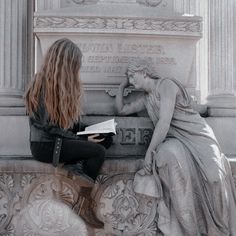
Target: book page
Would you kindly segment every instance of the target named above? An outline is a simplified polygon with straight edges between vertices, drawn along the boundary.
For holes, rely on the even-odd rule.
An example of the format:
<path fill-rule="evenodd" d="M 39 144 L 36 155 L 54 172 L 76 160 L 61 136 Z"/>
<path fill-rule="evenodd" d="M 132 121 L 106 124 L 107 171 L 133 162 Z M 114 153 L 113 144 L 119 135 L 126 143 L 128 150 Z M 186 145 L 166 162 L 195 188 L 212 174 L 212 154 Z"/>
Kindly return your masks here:
<path fill-rule="evenodd" d="M 102 122 L 89 126 L 85 128 L 85 131 L 77 132 L 77 135 L 95 134 L 104 133 L 111 133 L 116 134 L 116 123 L 114 119 L 113 119 L 106 121 Z"/>

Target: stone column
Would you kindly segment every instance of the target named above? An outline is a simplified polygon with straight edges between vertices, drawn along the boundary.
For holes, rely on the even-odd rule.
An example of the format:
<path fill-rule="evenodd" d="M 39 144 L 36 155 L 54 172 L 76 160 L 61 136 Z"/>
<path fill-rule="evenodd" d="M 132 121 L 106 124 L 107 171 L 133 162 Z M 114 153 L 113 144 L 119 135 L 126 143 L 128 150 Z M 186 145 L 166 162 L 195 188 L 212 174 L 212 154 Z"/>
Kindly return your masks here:
<path fill-rule="evenodd" d="M 236 80 L 234 77 L 234 46 L 233 23 L 234 0 L 215 0 L 213 1 L 209 1 L 209 18 L 210 22 L 209 35 L 209 92 L 208 98 L 209 114 L 211 116 L 236 116 L 236 103 L 235 88 Z"/>
<path fill-rule="evenodd" d="M 33 38 L 32 31 L 30 31 L 31 27 L 33 10 L 33 1 L 21 0 L 1 0 L 0 3 L 0 115 L 20 115 L 25 113 L 23 97 L 25 86 L 32 74 L 32 66 L 33 58 L 28 59 L 32 52 Z"/>

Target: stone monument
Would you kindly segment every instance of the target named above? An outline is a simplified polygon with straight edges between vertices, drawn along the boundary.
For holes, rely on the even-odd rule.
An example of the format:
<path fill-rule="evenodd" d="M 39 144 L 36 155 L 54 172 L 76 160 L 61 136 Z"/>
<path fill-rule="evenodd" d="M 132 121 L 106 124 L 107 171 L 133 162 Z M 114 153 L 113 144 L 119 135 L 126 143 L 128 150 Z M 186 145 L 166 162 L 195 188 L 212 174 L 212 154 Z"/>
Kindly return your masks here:
<path fill-rule="evenodd" d="M 119 1 L 111 0 L 91 1 L 62 1 L 55 5 L 46 6 L 40 3 L 34 16 L 34 29 L 37 39 L 37 63 L 39 67 L 42 56 L 50 45 L 59 38 L 66 37 L 72 40 L 81 48 L 83 55 L 83 61 L 81 76 L 85 90 L 85 102 L 84 111 L 86 115 L 85 121 L 92 124 L 107 117 L 116 115 L 114 100 L 118 87 L 125 75 L 127 63 L 134 58 L 141 57 L 149 60 L 156 66 L 160 76 L 175 78 L 185 84 L 193 97 L 199 96 L 196 86 L 194 71 L 195 46 L 201 35 L 201 18 L 194 16 L 182 16 L 174 12 L 173 1 L 161 0 L 154 1 L 142 0 Z M 152 134 L 152 125 L 145 114 L 137 114 L 136 117 L 116 117 L 118 134 L 114 139 L 114 144 L 108 151 L 108 158 L 97 181 L 97 189 L 93 191 L 98 204 L 97 211 L 98 216 L 105 224 L 105 229 L 94 231 L 95 235 L 106 235 L 110 234 L 119 235 L 157 235 L 157 227 L 155 223 L 156 199 L 138 196 L 133 192 L 132 185 L 134 172 L 140 168 L 143 156 Z M 127 89 L 124 95 L 128 101 L 141 93 L 133 89 Z"/>
<path fill-rule="evenodd" d="M 191 14 L 190 0 L 45 0 L 35 1 L 34 14 L 32 5 L 27 0 L 20 0 L 18 5 L 11 0 L 5 0 L 0 2 L 0 10 L 3 16 L 12 7 L 20 13 L 11 18 L 12 24 L 0 21 L 5 37 L 1 37 L 0 42 L 1 49 L 5 46 L 4 54 L 0 55 L 0 65 L 4 74 L 0 73 L 0 94 L 1 98 L 0 111 L 0 133 L 4 133 L 4 138 L 0 138 L 0 154 L 1 158 L 0 177 L 1 208 L 0 213 L 0 234 L 15 235 L 79 235 L 113 235 L 118 236 L 159 235 L 155 220 L 156 208 L 157 203 L 155 199 L 137 195 L 133 192 L 132 185 L 134 174 L 142 165 L 144 155 L 152 134 L 153 126 L 145 113 L 139 113 L 131 117 L 115 117 L 118 124 L 117 129 L 118 134 L 114 138 L 114 143 L 108 151 L 106 160 L 94 189 L 94 197 L 97 203 L 96 211 L 98 216 L 106 224 L 103 230 L 95 230 L 87 227 L 81 219 L 70 210 L 78 204 L 80 186 L 86 184 L 76 177 L 69 177 L 67 172 L 59 168 L 32 160 L 28 140 L 29 130 L 27 116 L 25 116 L 22 95 L 29 80 L 33 73 L 32 66 L 34 60 L 31 52 L 35 52 L 35 67 L 39 66 L 43 55 L 50 44 L 59 38 L 66 37 L 74 41 L 81 49 L 83 53 L 83 64 L 81 76 L 85 90 L 84 99 L 85 122 L 94 123 L 108 119 L 116 115 L 114 101 L 118 86 L 124 77 L 125 68 L 129 60 L 136 57 L 146 58 L 155 64 L 160 76 L 176 78 L 182 82 L 196 101 L 200 101 L 201 92 L 198 85 L 196 63 L 196 44 L 202 35 L 202 18 Z M 216 129 L 216 133 L 223 145 L 223 151 L 236 156 L 235 146 L 233 142 L 234 133 L 230 132 L 232 139 L 226 141 L 234 120 L 230 119 L 230 125 L 226 122 L 227 132 L 223 133 L 218 129 L 222 123 L 212 118 L 208 118 Z M 126 89 L 124 95 L 127 102 L 139 95 L 140 91 L 132 89 Z M 16 21 L 19 26 L 19 31 L 9 45 L 8 40 L 15 29 Z M 5 58 L 7 54 L 13 63 L 11 67 Z M 34 34 L 35 48 L 32 40 Z M 18 47 L 14 41 L 20 42 Z M 15 68 L 10 74 L 10 68 Z M 19 57 L 20 64 L 16 63 Z M 27 19 L 27 31 L 25 25 Z M 203 48 L 204 53 L 208 52 Z"/>

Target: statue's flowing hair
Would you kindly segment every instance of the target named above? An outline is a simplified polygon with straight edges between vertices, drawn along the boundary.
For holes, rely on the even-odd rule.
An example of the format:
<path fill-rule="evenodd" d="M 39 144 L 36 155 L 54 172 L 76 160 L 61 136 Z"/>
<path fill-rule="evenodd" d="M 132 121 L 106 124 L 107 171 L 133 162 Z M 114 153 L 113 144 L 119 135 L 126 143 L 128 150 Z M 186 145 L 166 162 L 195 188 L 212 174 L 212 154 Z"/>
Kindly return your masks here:
<path fill-rule="evenodd" d="M 25 94 L 26 104 L 26 109 L 28 114 L 31 115 L 36 112 L 40 104 L 39 100 L 44 104 L 50 120 L 53 124 L 65 129 L 71 128 L 74 122 L 78 121 L 81 111 L 81 95 L 82 97 L 81 81 L 79 77 L 79 72 L 82 62 L 82 54 L 79 48 L 70 39 L 63 38 L 54 42 L 48 50 L 43 61 L 41 68 L 35 76 L 34 80 L 30 84 Z"/>
<path fill-rule="evenodd" d="M 127 67 L 126 74 L 127 76 L 129 73 L 140 72 L 144 72 L 152 79 L 159 79 L 160 77 L 157 73 L 154 67 L 152 62 L 150 60 L 139 58 L 133 58 L 129 63 Z"/>

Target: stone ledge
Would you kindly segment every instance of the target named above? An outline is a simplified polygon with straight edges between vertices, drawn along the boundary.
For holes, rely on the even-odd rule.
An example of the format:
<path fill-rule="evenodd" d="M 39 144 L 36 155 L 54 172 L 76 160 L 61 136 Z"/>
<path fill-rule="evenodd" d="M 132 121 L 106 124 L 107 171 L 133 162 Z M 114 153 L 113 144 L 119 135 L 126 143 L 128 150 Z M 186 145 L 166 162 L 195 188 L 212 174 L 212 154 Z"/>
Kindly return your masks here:
<path fill-rule="evenodd" d="M 140 156 L 140 157 L 144 156 L 146 150 L 146 146 L 150 141 L 151 136 L 153 127 L 150 119 L 143 117 L 115 117 L 118 124 L 117 127 L 117 135 L 113 137 L 114 144 L 107 151 L 107 156 L 116 158 L 121 157 L 123 158 L 133 156 L 133 157 Z M 30 157 L 31 153 L 29 143 L 29 125 L 27 116 L 0 116 L 0 133 L 5 135 L 0 136 L 0 157 L 10 157 L 15 156 L 24 158 L 25 157 Z M 96 123 L 113 118 L 115 116 L 88 116 L 83 119 L 86 124 L 92 124 Z"/>
<path fill-rule="evenodd" d="M 113 136 L 114 144 L 107 151 L 107 156 L 113 158 L 129 159 L 132 158 L 142 158 L 145 154 L 147 146 L 150 141 L 153 129 L 153 126 L 149 118 L 145 117 L 137 117 L 129 116 L 127 117 L 115 117 L 118 124 L 117 129 L 117 135 Z M 0 116 L 0 133 L 5 135 L 0 136 L 0 157 L 18 157 L 24 159 L 31 156 L 29 144 L 29 131 L 28 116 Z M 206 120 L 213 129 L 223 151 L 227 157 L 236 157 L 236 146 L 234 140 L 235 140 L 236 132 L 235 126 L 236 118 L 234 117 L 207 117 Z M 88 124 L 92 124 L 113 118 L 115 116 L 88 116 L 84 118 L 84 122 Z"/>

